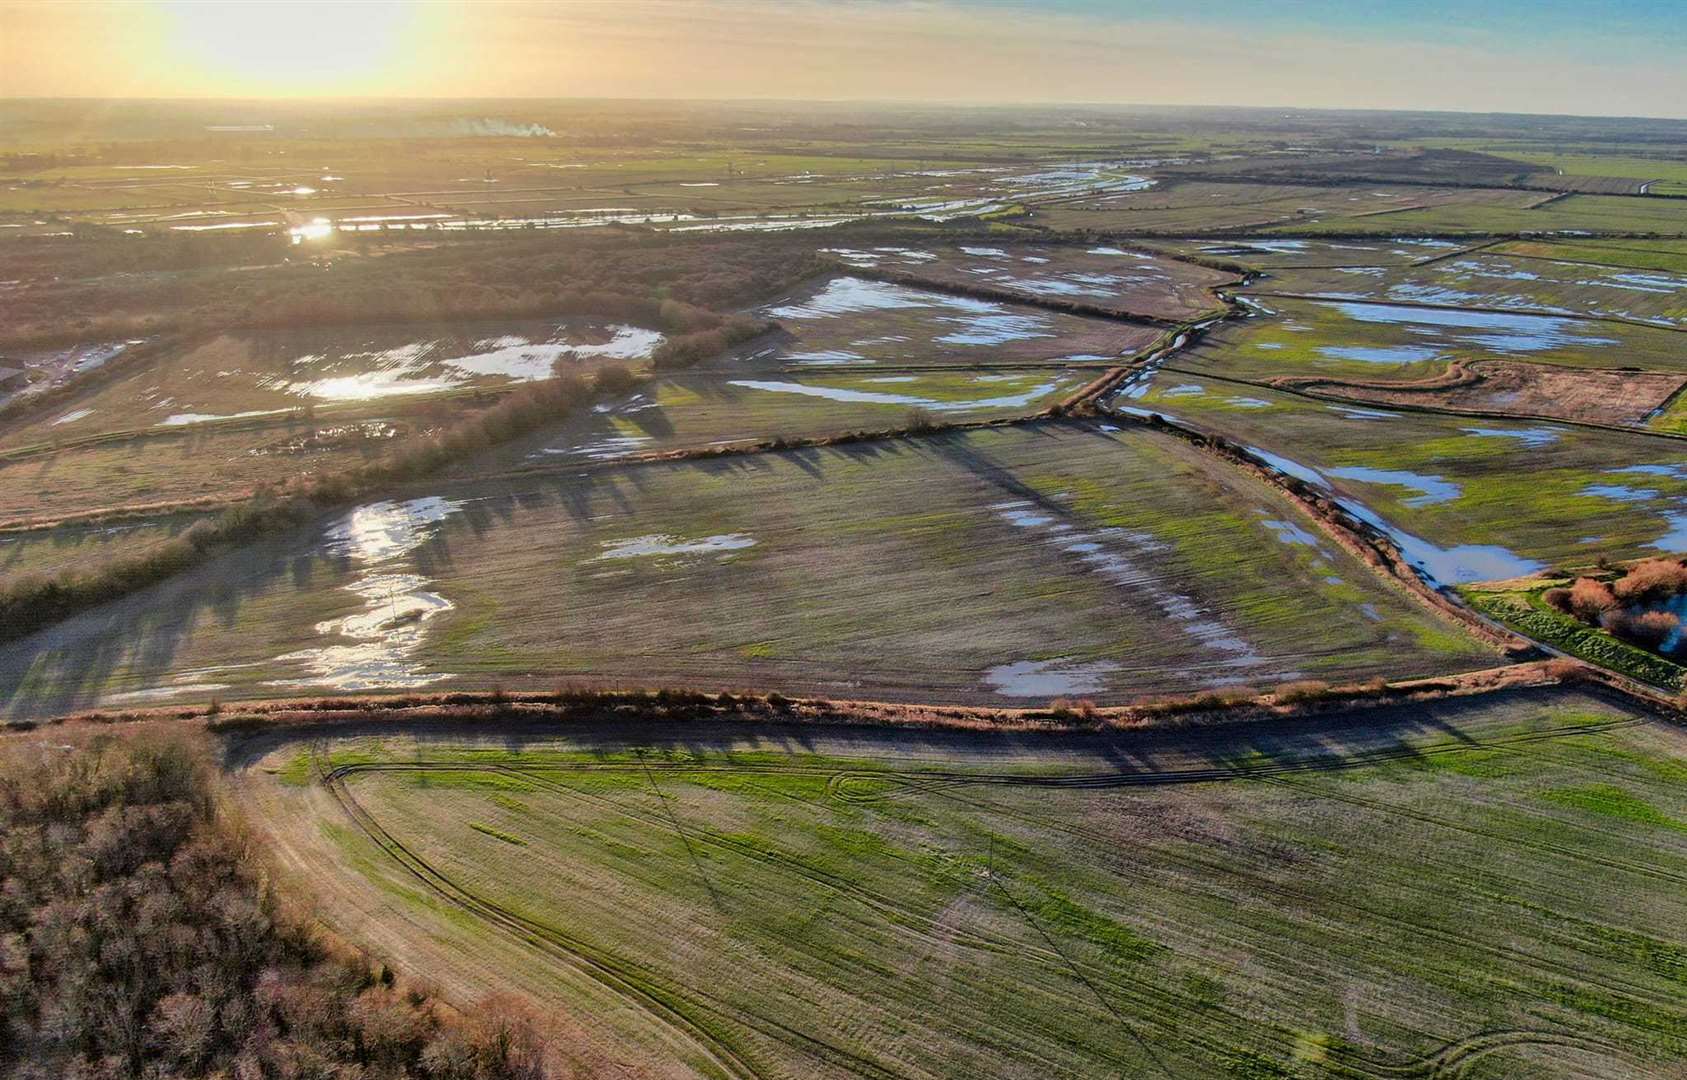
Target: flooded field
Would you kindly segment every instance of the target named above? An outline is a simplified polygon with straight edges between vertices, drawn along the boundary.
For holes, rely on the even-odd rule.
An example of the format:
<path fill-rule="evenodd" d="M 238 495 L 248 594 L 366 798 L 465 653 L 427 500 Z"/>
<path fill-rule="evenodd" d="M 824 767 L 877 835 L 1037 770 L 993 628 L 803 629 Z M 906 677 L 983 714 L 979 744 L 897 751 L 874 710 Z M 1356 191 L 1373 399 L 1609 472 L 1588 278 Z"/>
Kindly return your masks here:
<path fill-rule="evenodd" d="M 1165 436 L 1059 425 L 703 463 L 645 466 L 478 490 L 470 483 L 432 496 L 372 503 L 325 523 L 322 531 L 244 550 L 152 590 L 0 650 L 12 712 L 213 692 L 234 696 L 325 689 L 513 683 L 571 677 L 727 686 L 752 684 L 850 695 L 1006 703 L 1070 692 L 1112 701 L 1165 689 L 1481 667 L 1493 659 L 1404 599 L 1319 535 L 1270 490 Z"/>
<path fill-rule="evenodd" d="M 1583 565 L 1600 556 L 1629 558 L 1687 549 L 1687 478 L 1680 444 L 1672 440 L 1555 425 L 1433 415 L 1319 401 L 1181 371 L 1164 371 L 1147 386 L 1115 401 L 1117 407 L 1135 414 L 1159 413 L 1220 434 L 1260 452 L 1280 470 L 1336 494 L 1341 504 L 1393 537 L 1428 578 L 1442 585 L 1516 576 L 1554 564 Z"/>
<path fill-rule="evenodd" d="M 1248 379 L 1315 376 L 1366 382 L 1405 382 L 1445 376 L 1452 361 L 1496 361 L 1605 369 L 1629 367 L 1687 374 L 1687 357 L 1682 335 L 1667 330 L 1589 319 L 1353 301 L 1306 301 L 1268 295 L 1281 282 L 1272 277 L 1247 292 L 1261 310 L 1260 317 L 1220 324 L 1195 348 L 1174 362 L 1179 366 Z"/>
<path fill-rule="evenodd" d="M 1175 321 L 1194 320 L 1222 308 L 1212 290 L 1235 280 L 1234 275 L 1107 244 L 1037 245 L 981 242 L 954 246 L 858 248 L 832 248 L 827 251 L 849 266 L 910 276 L 936 284 L 993 289 L 1051 303 L 1072 302 L 1124 316 L 1141 316 Z"/>
<path fill-rule="evenodd" d="M 1048 363 L 1115 363 L 1148 348 L 1162 336 L 1158 327 L 1079 317 L 1029 306 L 973 298 L 849 276 L 836 277 L 758 310 L 756 314 L 778 321 L 792 338 L 761 359 L 807 368 L 865 365 L 952 365 Z"/>
<path fill-rule="evenodd" d="M 1687 329 L 1687 273 L 1556 261 L 1548 259 L 1479 253 L 1464 255 L 1425 266 L 1365 272 L 1300 270 L 1278 274 L 1265 289 L 1339 299 L 1357 299 L 1473 308 L 1506 309 L 1629 320 L 1667 328 Z"/>
<path fill-rule="evenodd" d="M 554 367 L 585 372 L 607 363 L 634 364 L 648 357 L 664 336 L 657 331 L 604 321 L 569 319 L 343 326 L 230 333 L 161 357 L 66 401 L 64 409 L 0 435 L 0 447 L 25 445 L 50 438 L 69 439 L 105 432 L 182 426 L 324 408 L 384 410 L 396 399 L 551 377 Z"/>

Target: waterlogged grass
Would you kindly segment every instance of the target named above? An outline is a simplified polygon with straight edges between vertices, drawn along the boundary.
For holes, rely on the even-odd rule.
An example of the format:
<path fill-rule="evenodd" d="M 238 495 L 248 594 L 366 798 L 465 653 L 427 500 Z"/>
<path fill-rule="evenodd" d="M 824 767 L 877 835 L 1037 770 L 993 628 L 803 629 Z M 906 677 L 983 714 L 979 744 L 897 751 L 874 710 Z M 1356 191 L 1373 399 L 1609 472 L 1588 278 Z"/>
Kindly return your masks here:
<path fill-rule="evenodd" d="M 1162 436 L 1075 424 L 972 432 L 931 439 L 595 473 L 485 502 L 444 528 L 428 562 L 441 595 L 472 598 L 441 617 L 422 654 L 432 670 L 462 675 L 590 675 L 732 686 L 786 684 L 850 693 L 923 694 L 966 700 L 1036 700 L 1068 692 L 1113 697 L 1161 687 L 1282 678 L 1287 670 L 1325 677 L 1482 665 L 1488 656 L 1443 630 L 1330 543 L 1267 487 Z M 994 682 L 996 670 L 1029 662 L 1055 681 Z"/>
<path fill-rule="evenodd" d="M 1142 395 L 1117 401 L 1118 405 L 1173 417 L 1292 462 L 1322 477 L 1319 486 L 1363 504 L 1393 527 L 1446 550 L 1464 545 L 1495 545 L 1538 565 L 1590 563 L 1601 552 L 1627 558 L 1681 549 L 1680 524 L 1687 509 L 1687 476 L 1678 475 L 1679 451 L 1673 442 L 1642 435 L 1578 429 L 1562 425 L 1400 412 L 1366 404 L 1338 404 L 1171 369 L 1160 372 Z M 1531 567 L 1499 566 L 1462 581 L 1517 577 Z M 1266 407 L 1236 408 L 1233 398 L 1261 400 Z"/>
<path fill-rule="evenodd" d="M 366 894 L 396 906 L 377 950 L 400 949 L 458 995 L 516 989 L 583 1023 L 575 1050 L 677 1075 L 710 1074 L 698 1047 L 748 1057 L 776 1073 L 821 1077 L 872 1075 L 1260 1075 L 1332 1080 L 1405 1069 L 1452 1049 L 1487 1076 L 1663 1077 L 1687 1050 L 1683 1005 L 1686 854 L 1677 839 L 1687 816 L 1680 733 L 1568 690 L 1388 711 L 1230 746 L 1155 735 L 1043 743 L 978 735 L 801 733 L 660 729 L 649 746 L 593 732 L 583 743 L 532 735 L 475 742 L 418 730 L 386 741 L 388 759 L 493 762 L 529 774 L 538 790 L 519 797 L 451 785 L 417 788 L 398 773 L 354 773 L 346 789 L 379 824 L 438 873 L 564 944 L 543 947 L 427 895 L 397 862 L 339 822 L 337 805 L 255 771 L 244 784 L 258 816 L 319 880 L 329 925 L 354 929 Z M 1417 749 L 1418 756 L 1348 771 L 1278 774 L 1270 781 L 1086 789 L 1022 785 L 1015 780 L 1208 766 L 1243 749 L 1259 764 L 1387 746 Z M 637 991 L 619 995 L 580 975 L 576 955 Z M 1538 1041 L 1489 1037 L 1510 1030 L 1543 1033 Z"/>
<path fill-rule="evenodd" d="M 1312 376 L 1373 382 L 1412 381 L 1441 376 L 1453 359 L 1465 361 L 1497 360 L 1592 368 L 1636 367 L 1662 371 L 1687 371 L 1680 332 L 1616 323 L 1507 315 L 1462 317 L 1462 313 L 1357 304 L 1339 300 L 1316 302 L 1261 295 L 1275 316 L 1229 322 L 1213 330 L 1197 347 L 1174 359 L 1175 366 L 1258 381 L 1288 376 Z M 1366 295 L 1370 278 L 1358 277 L 1358 289 L 1350 281 L 1303 284 L 1314 293 Z M 1274 278 L 1260 284 L 1262 290 L 1300 291 L 1298 283 Z"/>

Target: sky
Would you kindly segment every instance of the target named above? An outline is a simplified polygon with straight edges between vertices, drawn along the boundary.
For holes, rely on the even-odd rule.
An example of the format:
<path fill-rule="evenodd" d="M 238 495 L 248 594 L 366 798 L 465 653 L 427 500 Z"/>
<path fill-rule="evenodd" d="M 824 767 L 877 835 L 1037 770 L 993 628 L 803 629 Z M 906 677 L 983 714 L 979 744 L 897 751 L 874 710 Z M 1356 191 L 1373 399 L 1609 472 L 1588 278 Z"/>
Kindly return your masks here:
<path fill-rule="evenodd" d="M 203 0 L 0 0 L 0 97 L 571 97 L 1233 105 L 1423 109 L 1687 117 L 1687 19 L 1680 0 L 989 0 Z"/>

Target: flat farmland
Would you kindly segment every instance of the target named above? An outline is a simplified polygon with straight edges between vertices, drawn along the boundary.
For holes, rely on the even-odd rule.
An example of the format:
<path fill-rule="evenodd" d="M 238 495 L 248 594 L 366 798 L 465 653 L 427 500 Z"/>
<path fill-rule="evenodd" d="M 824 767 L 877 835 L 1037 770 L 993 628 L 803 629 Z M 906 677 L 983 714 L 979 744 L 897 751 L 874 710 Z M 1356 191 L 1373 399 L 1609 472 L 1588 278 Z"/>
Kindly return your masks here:
<path fill-rule="evenodd" d="M 1117 402 L 1123 409 L 1169 416 L 1268 453 L 1281 469 L 1329 491 L 1358 516 L 1391 534 L 1414 564 L 1440 584 L 1515 577 L 1549 565 L 1589 565 L 1598 557 L 1631 558 L 1681 550 L 1687 537 L 1687 476 L 1679 443 L 1653 436 L 1481 418 L 1444 416 L 1314 400 L 1253 385 L 1168 369 Z"/>
<path fill-rule="evenodd" d="M 342 420 L 314 419 L 290 411 L 282 416 L 239 419 L 56 441 L 25 451 L 0 452 L 0 520 L 53 518 L 115 507 L 186 502 L 199 499 L 230 500 L 244 498 L 258 486 L 368 463 L 424 435 L 445 418 L 403 417 Z"/>
<path fill-rule="evenodd" d="M 1638 270 L 1655 270 L 1676 274 L 1687 273 L 1687 241 L 1622 239 L 1597 241 L 1560 240 L 1548 242 L 1535 240 L 1506 242 L 1491 249 L 1493 253 L 1547 259 L 1559 262 L 1588 264 Z"/>
<path fill-rule="evenodd" d="M 54 528 L 0 531 L 0 583 L 28 575 L 51 575 L 68 570 L 87 571 L 111 560 L 139 556 L 180 537 L 206 515 L 182 513 L 85 525 L 66 525 Z"/>
<path fill-rule="evenodd" d="M 1448 189 L 1378 185 L 1321 187 L 1239 184 L 1211 184 L 1177 198 L 1184 185 L 1168 189 L 1169 198 L 1153 191 L 1064 203 L 1036 210 L 1031 220 L 1054 229 L 1195 234 L 1212 231 L 1306 229 L 1410 234 L 1410 228 L 1391 224 L 1416 215 L 1444 211 L 1475 213 L 1524 207 L 1541 199 L 1540 193 L 1492 189 Z"/>
<path fill-rule="evenodd" d="M 16 448 L 107 433 L 187 427 L 208 422 L 334 408 L 344 415 L 392 410 L 394 400 L 550 378 L 554 364 L 587 373 L 608 363 L 638 364 L 664 339 L 661 332 L 614 322 L 575 319 L 335 326 L 221 334 L 116 373 L 28 423 L 13 425 L 0 438 L 0 448 Z"/>
<path fill-rule="evenodd" d="M 1064 695 L 1110 700 L 1235 683 L 1456 671 L 1490 665 L 1495 658 L 1381 582 L 1264 484 L 1170 437 L 1083 424 L 1053 424 L 694 463 L 650 465 L 445 489 L 423 498 L 372 504 L 298 536 L 239 551 L 167 583 L 0 649 L 0 685 L 9 686 L 8 709 L 49 711 L 142 694 L 256 694 L 434 685 L 547 685 L 560 678 L 733 687 L 759 685 L 845 696 L 1022 704 Z"/>
<path fill-rule="evenodd" d="M 1592 369 L 1636 368 L 1675 374 L 1687 373 L 1687 341 L 1680 332 L 1606 321 L 1365 301 L 1306 301 L 1267 294 L 1279 281 L 1269 278 L 1254 295 L 1270 314 L 1218 324 L 1191 350 L 1172 359 L 1175 366 L 1241 378 L 1267 380 L 1283 377 L 1322 377 L 1360 381 L 1413 381 L 1445 375 L 1451 362 L 1500 361 Z"/>
<path fill-rule="evenodd" d="M 563 424 L 464 462 L 450 470 L 454 476 L 471 477 L 490 470 L 608 460 L 646 453 L 787 438 L 811 438 L 856 431 L 881 431 L 919 424 L 997 419 L 1036 413 L 1071 396 L 1103 373 L 1094 368 L 917 369 L 899 373 L 843 366 L 794 372 L 750 369 L 666 377 L 619 402 L 606 403 Z"/>
<path fill-rule="evenodd" d="M 1552 261 L 1544 259 L 1480 253 L 1416 267 L 1360 273 L 1353 268 L 1326 271 L 1302 270 L 1275 274 L 1266 290 L 1347 299 L 1363 299 L 1480 308 L 1501 308 L 1629 320 L 1687 330 L 1687 274 Z"/>
<path fill-rule="evenodd" d="M 507 990 L 532 995 L 556 1021 L 569 1066 L 589 1075 L 614 1063 L 647 1076 L 1093 1077 L 1153 1068 L 1155 1075 L 1341 1078 L 1446 1074 L 1556 1078 L 1667 1076 L 1687 1052 L 1674 928 L 1687 919 L 1681 732 L 1577 692 L 1499 695 L 1239 729 L 1076 736 L 724 726 L 556 729 L 378 725 L 263 735 L 230 749 L 239 802 L 330 926 L 379 950 L 400 973 L 426 973 L 451 1001 Z"/>
<path fill-rule="evenodd" d="M 851 365 L 902 365 L 945 366 L 1106 363 L 1144 351 L 1161 339 L 1163 331 L 1154 326 L 1069 315 L 1029 306 L 956 295 L 843 275 L 809 286 L 800 292 L 758 309 L 757 315 L 778 321 L 790 338 L 760 360 L 817 368 Z"/>
<path fill-rule="evenodd" d="M 974 244 L 894 249 L 830 249 L 833 254 L 852 267 L 878 270 L 935 284 L 971 288 L 987 288 L 1056 304 L 1066 300 L 1126 317 L 1135 316 L 1187 322 L 1222 309 L 1214 289 L 1237 281 L 1234 275 L 1140 251 L 1130 251 L 1107 245 L 1040 245 L 982 242 Z"/>
<path fill-rule="evenodd" d="M 1335 239 L 1327 240 L 1269 237 L 1246 237 L 1235 239 L 1154 240 L 1150 246 L 1190 257 L 1214 259 L 1262 270 L 1328 267 L 1402 266 L 1445 255 L 1473 245 L 1469 242 L 1430 238 L 1392 237 L 1376 240 Z"/>
<path fill-rule="evenodd" d="M 1517 198 L 1451 202 L 1361 219 L 1313 218 L 1283 228 L 1349 232 L 1379 232 L 1387 234 L 1436 233 L 1655 233 L 1668 236 L 1687 234 L 1687 201 L 1600 195 L 1573 195 L 1536 207 L 1528 205 L 1546 198 L 1539 192 L 1513 192 Z"/>

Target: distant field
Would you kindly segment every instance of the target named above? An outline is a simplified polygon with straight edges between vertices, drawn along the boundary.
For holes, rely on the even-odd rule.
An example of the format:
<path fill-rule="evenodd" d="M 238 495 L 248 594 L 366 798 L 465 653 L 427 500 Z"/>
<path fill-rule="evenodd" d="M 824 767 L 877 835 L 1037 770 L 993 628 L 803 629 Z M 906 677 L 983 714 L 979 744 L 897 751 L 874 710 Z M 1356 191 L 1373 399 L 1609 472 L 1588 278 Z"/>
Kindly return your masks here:
<path fill-rule="evenodd" d="M 1678 274 L 1687 273 L 1687 241 L 1661 241 L 1628 239 L 1611 241 L 1516 241 L 1505 243 L 1493 249 L 1495 253 L 1551 259 L 1564 262 L 1585 263 L 1642 270 L 1656 270 Z"/>
<path fill-rule="evenodd" d="M 1679 443 L 1659 438 L 1554 425 L 1392 411 L 1372 406 L 1330 403 L 1168 368 L 1143 391 L 1119 400 L 1120 407 L 1168 415 L 1265 451 L 1296 474 L 1336 494 L 1360 516 L 1386 527 L 1416 564 L 1443 584 L 1514 577 L 1550 564 L 1589 565 L 1600 555 L 1629 558 L 1683 550 L 1687 542 L 1687 477 Z"/>
<path fill-rule="evenodd" d="M 571 1066 L 590 1073 L 615 1062 L 645 1076 L 1098 1077 L 1154 1068 L 1153 1075 L 1336 1078 L 1448 1074 L 1537 1078 L 1666 1077 L 1687 1052 L 1675 928 L 1687 921 L 1687 812 L 1680 731 L 1572 691 L 1459 701 L 1262 727 L 1075 737 L 702 726 L 587 730 L 388 728 L 389 734 L 269 736 L 235 751 L 237 798 L 327 922 L 460 1001 L 506 990 L 532 994 L 563 1026 L 558 1041 Z M 316 772 L 345 768 L 329 788 Z"/>
<path fill-rule="evenodd" d="M 818 371 L 840 366 L 959 366 L 1107 362 L 1142 351 L 1162 338 L 1160 327 L 1074 316 L 1025 305 L 972 298 L 845 275 L 825 280 L 757 309 L 756 315 L 777 321 L 791 337 L 760 359 Z"/>
<path fill-rule="evenodd" d="M 1388 303 L 1314 302 L 1264 295 L 1270 289 L 1317 288 L 1316 284 L 1272 278 L 1259 283 L 1257 295 L 1274 315 L 1226 323 L 1214 328 L 1190 353 L 1176 357 L 1174 365 L 1240 378 L 1267 379 L 1289 376 L 1314 376 L 1371 381 L 1412 381 L 1443 374 L 1452 360 L 1499 360 L 1588 368 L 1638 368 L 1687 374 L 1687 335 L 1667 330 L 1580 319 L 1493 312 L 1448 310 Z M 1359 285 L 1349 291 L 1364 294 L 1373 278 L 1354 276 Z"/>
<path fill-rule="evenodd" d="M 1677 236 L 1687 233 L 1687 200 L 1653 200 L 1621 196 L 1573 195 L 1530 210 L 1501 199 L 1485 203 L 1452 203 L 1362 219 L 1316 218 L 1280 230 L 1380 232 L 1386 234 L 1434 233 L 1605 232 L 1638 232 Z M 1520 192 L 1511 194 L 1532 196 L 1534 202 L 1541 200 L 1540 192 Z"/>
<path fill-rule="evenodd" d="M 1358 299 L 1464 307 L 1512 309 L 1632 320 L 1687 330 L 1687 273 L 1561 262 L 1546 259 L 1491 255 L 1484 251 L 1422 266 L 1376 270 L 1282 270 L 1262 285 L 1262 291 L 1303 294 L 1336 299 Z"/>
<path fill-rule="evenodd" d="M 817 437 L 844 432 L 901 428 L 916 420 L 939 423 L 1027 415 L 1054 405 L 1104 373 L 1099 369 L 1056 368 L 928 369 L 879 373 L 850 366 L 793 372 L 752 368 L 687 374 L 664 379 L 626 399 L 451 468 L 452 475 L 471 478 L 491 470 L 516 467 L 562 466 L 571 461 L 602 461 L 643 453 L 788 437 Z"/>
<path fill-rule="evenodd" d="M 1188 321 L 1222 310 L 1213 289 L 1236 280 L 1235 276 L 1192 264 L 1104 245 L 1050 245 L 983 242 L 947 247 L 934 245 L 896 250 L 835 248 L 829 252 L 852 267 L 908 276 L 942 285 L 991 288 L 1049 303 L 1073 302 L 1119 315 Z"/>
<path fill-rule="evenodd" d="M 1067 695 L 1113 700 L 1211 685 L 1449 671 L 1488 665 L 1494 658 L 1375 578 L 1265 485 L 1170 437 L 1084 425 L 1045 425 L 792 453 L 438 489 L 432 497 L 365 506 L 319 532 L 256 546 L 0 651 L 0 680 L 11 712 L 61 709 L 129 693 L 271 695 L 288 686 L 351 689 L 414 685 L 546 684 L 558 678 L 714 686 L 773 686 L 851 696 L 1013 703 Z"/>
<path fill-rule="evenodd" d="M 1392 237 L 1375 240 L 1318 240 L 1272 237 L 1248 237 L 1236 239 L 1155 239 L 1147 245 L 1156 250 L 1169 250 L 1185 256 L 1211 259 L 1262 270 L 1308 267 L 1400 266 L 1449 254 L 1470 245 L 1466 242 L 1424 238 Z"/>
<path fill-rule="evenodd" d="M 1248 229 L 1318 230 L 1372 232 L 1384 235 L 1409 234 L 1409 226 L 1394 224 L 1418 214 L 1503 212 L 1541 200 L 1541 193 L 1479 188 L 1466 189 L 1372 185 L 1304 188 L 1218 184 L 1183 205 L 1158 205 L 1155 191 L 1059 205 L 1037 210 L 1031 220 L 1055 229 L 1138 231 L 1175 234 Z"/>

